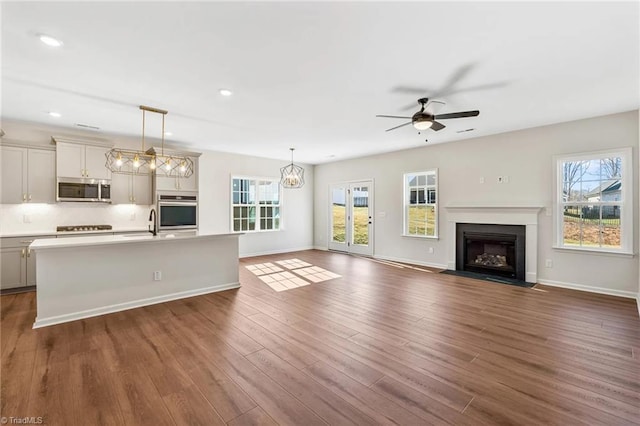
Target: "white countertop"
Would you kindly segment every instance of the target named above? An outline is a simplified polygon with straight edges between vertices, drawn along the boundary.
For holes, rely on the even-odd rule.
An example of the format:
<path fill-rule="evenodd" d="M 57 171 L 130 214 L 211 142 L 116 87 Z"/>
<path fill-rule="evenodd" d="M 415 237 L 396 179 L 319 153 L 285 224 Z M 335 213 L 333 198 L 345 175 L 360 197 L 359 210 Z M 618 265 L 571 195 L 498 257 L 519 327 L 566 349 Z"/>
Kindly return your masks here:
<path fill-rule="evenodd" d="M 70 238 L 52 238 L 36 239 L 28 248 L 38 250 L 47 249 L 75 247 L 118 244 L 143 243 L 153 243 L 202 238 L 214 238 L 243 235 L 239 233 L 221 234 L 210 234 L 202 233 L 190 234 L 169 234 L 161 234 L 154 236 L 150 234 L 146 235 L 99 235 Z"/>
<path fill-rule="evenodd" d="M 69 232 L 59 232 L 55 230 L 44 231 L 16 232 L 4 232 L 0 234 L 0 238 L 27 237 L 55 236 L 59 235 L 68 236 L 90 234 L 105 234 L 112 233 L 135 232 L 148 232 L 148 229 L 144 228 L 114 228 L 110 230 L 77 231 Z"/>

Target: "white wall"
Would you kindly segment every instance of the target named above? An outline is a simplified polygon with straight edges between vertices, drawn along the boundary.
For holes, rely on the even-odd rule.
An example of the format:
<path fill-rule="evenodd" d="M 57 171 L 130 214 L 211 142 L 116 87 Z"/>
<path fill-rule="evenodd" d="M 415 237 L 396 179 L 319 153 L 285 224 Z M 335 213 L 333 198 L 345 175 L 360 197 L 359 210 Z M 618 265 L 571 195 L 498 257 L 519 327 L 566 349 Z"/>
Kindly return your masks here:
<path fill-rule="evenodd" d="M 287 164 L 281 161 L 219 152 L 204 152 L 199 161 L 200 230 L 215 233 L 227 233 L 230 228 L 230 192 L 232 175 L 241 176 L 280 178 L 280 168 Z M 312 248 L 313 244 L 313 204 L 314 166 L 304 165 L 306 185 L 299 189 L 283 189 L 281 218 L 283 229 L 277 232 L 269 231 L 246 234 L 240 237 L 240 255 L 247 256 Z"/>
<path fill-rule="evenodd" d="M 56 225 L 110 224 L 117 228 L 137 228 L 146 229 L 148 214 L 150 206 L 80 204 L 76 203 L 59 203 L 55 204 L 40 204 L 0 205 L 0 234 L 39 232 L 54 232 Z M 262 158 L 209 151 L 204 151 L 199 160 L 199 207 L 200 231 L 218 233 L 230 233 L 230 175 L 241 175 L 280 178 L 280 170 L 287 162 Z M 240 255 L 244 256 L 307 249 L 313 247 L 313 206 L 314 170 L 313 166 L 304 165 L 306 185 L 302 188 L 283 190 L 282 231 L 247 234 L 240 237 Z M 114 146 L 141 149 L 140 139 L 101 132 L 97 133 L 17 121 L 4 121 L 1 126 L 6 133 L 3 142 L 9 142 L 51 147 L 50 141 L 52 135 L 81 139 L 91 138 L 111 142 Z M 158 146 L 159 142 L 148 139 L 147 146 Z M 30 223 L 23 222 L 26 214 Z"/>
<path fill-rule="evenodd" d="M 317 247 L 327 248 L 328 230 L 328 188 L 330 183 L 373 178 L 375 185 L 375 255 L 444 267 L 447 260 L 447 212 L 444 206 L 455 204 L 515 205 L 520 204 L 545 206 L 551 208 L 553 188 L 553 155 L 634 146 L 633 182 L 638 185 L 638 111 L 623 113 L 443 144 L 436 144 L 415 149 L 320 165 L 315 167 L 314 224 L 314 242 Z M 538 266 L 538 281 L 570 286 L 575 285 L 628 296 L 638 293 L 638 258 L 611 255 L 589 254 L 555 250 L 551 248 L 553 241 L 552 218 L 543 212 L 539 215 Z M 401 237 L 403 222 L 403 173 L 427 169 L 439 168 L 439 240 Z M 634 225 L 638 226 L 638 192 L 634 190 Z M 509 183 L 497 184 L 498 175 L 509 175 Z M 553 268 L 545 268 L 545 259 L 553 260 Z M 638 238 L 634 239 L 634 252 L 638 252 Z M 434 253 L 428 254 L 428 247 L 433 247 Z M 479 183 L 482 176 L 486 183 Z M 393 135 L 388 142 L 393 144 Z"/>

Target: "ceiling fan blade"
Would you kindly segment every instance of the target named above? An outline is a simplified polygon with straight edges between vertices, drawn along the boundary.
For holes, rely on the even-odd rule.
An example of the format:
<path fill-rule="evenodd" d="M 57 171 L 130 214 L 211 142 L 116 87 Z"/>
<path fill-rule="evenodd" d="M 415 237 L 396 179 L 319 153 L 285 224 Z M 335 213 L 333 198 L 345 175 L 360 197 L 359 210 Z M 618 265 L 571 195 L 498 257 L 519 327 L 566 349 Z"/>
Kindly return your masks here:
<path fill-rule="evenodd" d="M 474 117 L 479 115 L 479 111 L 475 110 L 476 111 L 468 111 L 452 113 L 443 114 L 435 116 L 434 118 L 439 120 L 444 119 L 462 118 L 469 117 Z"/>
<path fill-rule="evenodd" d="M 436 121 L 433 121 L 432 124 L 431 129 L 435 131 L 439 131 L 445 128 L 446 126 Z"/>
<path fill-rule="evenodd" d="M 413 117 L 401 116 L 383 115 L 376 115 L 376 117 L 387 118 L 395 118 L 406 119 L 410 119 Z"/>
<path fill-rule="evenodd" d="M 428 114 L 435 115 L 445 104 L 445 102 L 434 100 L 428 102 L 425 107 L 425 112 L 430 113 Z"/>
<path fill-rule="evenodd" d="M 393 127 L 386 130 L 384 131 L 388 132 L 392 130 L 398 129 L 398 128 L 406 126 L 412 124 L 412 121 L 409 121 L 409 122 L 402 124 L 398 126 Z"/>
<path fill-rule="evenodd" d="M 424 95 L 424 94 L 432 92 L 432 90 L 426 88 L 422 88 L 406 86 L 397 86 L 393 88 L 392 87 L 392 92 L 397 93 L 407 94 L 411 94 Z"/>

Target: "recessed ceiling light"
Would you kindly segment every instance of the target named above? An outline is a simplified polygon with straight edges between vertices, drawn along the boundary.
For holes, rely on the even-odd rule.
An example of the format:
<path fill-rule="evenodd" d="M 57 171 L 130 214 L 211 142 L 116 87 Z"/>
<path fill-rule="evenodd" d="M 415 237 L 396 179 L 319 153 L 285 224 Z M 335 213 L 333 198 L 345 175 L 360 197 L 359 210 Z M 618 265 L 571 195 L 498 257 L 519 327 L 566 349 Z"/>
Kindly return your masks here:
<path fill-rule="evenodd" d="M 63 44 L 63 42 L 51 36 L 43 34 L 40 34 L 39 37 L 40 41 L 47 45 L 51 47 L 61 47 Z"/>
<path fill-rule="evenodd" d="M 227 97 L 232 95 L 233 94 L 231 90 L 227 89 L 220 89 L 219 92 L 221 95 Z"/>
<path fill-rule="evenodd" d="M 57 112 L 56 112 L 51 111 L 47 113 L 50 115 L 50 116 L 58 118 L 61 117 L 61 114 Z"/>
<path fill-rule="evenodd" d="M 171 136 L 174 134 L 171 132 L 165 132 L 164 135 L 167 136 Z"/>

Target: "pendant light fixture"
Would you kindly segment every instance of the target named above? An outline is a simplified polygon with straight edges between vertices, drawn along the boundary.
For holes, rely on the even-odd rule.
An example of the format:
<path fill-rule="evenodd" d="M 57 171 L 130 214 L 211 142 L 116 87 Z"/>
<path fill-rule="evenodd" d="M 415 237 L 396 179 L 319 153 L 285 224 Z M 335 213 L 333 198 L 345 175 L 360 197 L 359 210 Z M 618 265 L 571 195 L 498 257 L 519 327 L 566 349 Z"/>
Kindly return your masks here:
<path fill-rule="evenodd" d="M 138 175 L 160 174 L 165 176 L 174 177 L 190 177 L 194 171 L 194 164 L 192 159 L 186 156 L 164 154 L 165 118 L 168 111 L 142 105 L 138 107 L 142 112 L 142 148 L 140 151 L 117 148 L 111 149 L 106 155 L 106 167 L 113 173 L 119 174 Z M 146 112 L 158 113 L 162 115 L 161 151 L 158 153 L 152 148 L 145 151 L 145 124 Z"/>
<path fill-rule="evenodd" d="M 293 154 L 294 148 L 290 148 L 291 154 L 291 164 L 281 168 L 281 183 L 284 188 L 301 188 L 304 184 L 304 169 L 300 166 L 293 163 Z"/>

